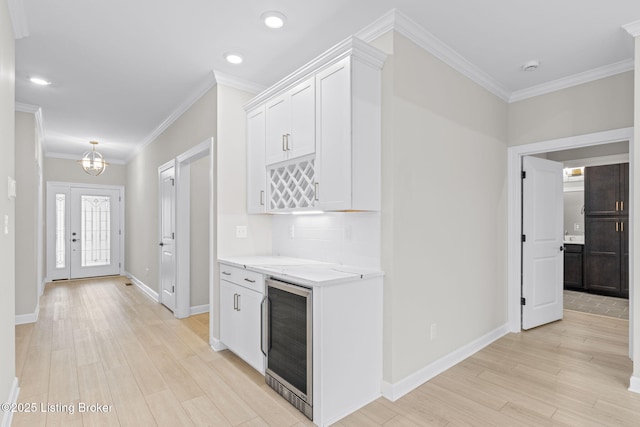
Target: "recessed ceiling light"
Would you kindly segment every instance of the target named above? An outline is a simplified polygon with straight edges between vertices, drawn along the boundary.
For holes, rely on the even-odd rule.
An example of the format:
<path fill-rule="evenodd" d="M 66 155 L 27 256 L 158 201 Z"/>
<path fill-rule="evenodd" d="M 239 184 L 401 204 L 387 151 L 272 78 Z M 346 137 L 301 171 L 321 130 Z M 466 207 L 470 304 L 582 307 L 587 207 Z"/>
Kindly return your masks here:
<path fill-rule="evenodd" d="M 274 29 L 278 29 L 283 27 L 286 21 L 285 15 L 279 12 L 275 11 L 269 11 L 261 15 L 261 19 L 267 27 Z"/>
<path fill-rule="evenodd" d="M 227 62 L 228 62 L 232 64 L 239 64 L 243 62 L 243 60 L 242 56 L 236 53 L 226 53 L 223 55 Z"/>
<path fill-rule="evenodd" d="M 522 66 L 522 70 L 525 71 L 529 72 L 537 70 L 537 69 L 539 66 L 540 65 L 538 60 L 532 60 L 530 61 L 529 61 Z"/>
<path fill-rule="evenodd" d="M 42 78 L 36 77 L 31 77 L 30 80 L 33 83 L 37 85 L 46 86 L 47 86 L 51 84 L 51 82 L 46 80 Z"/>

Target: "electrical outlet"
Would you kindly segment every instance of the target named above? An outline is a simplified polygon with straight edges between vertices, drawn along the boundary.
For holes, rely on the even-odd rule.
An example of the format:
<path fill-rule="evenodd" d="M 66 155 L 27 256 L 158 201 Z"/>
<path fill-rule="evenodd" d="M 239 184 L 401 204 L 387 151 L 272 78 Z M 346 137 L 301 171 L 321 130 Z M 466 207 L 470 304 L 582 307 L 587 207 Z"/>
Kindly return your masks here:
<path fill-rule="evenodd" d="M 581 231 L 582 229 L 582 225 L 579 223 L 574 223 L 574 231 Z"/>
<path fill-rule="evenodd" d="M 437 324 L 433 323 L 435 324 L 431 324 L 430 329 L 430 340 L 432 341 L 436 339 L 437 335 Z"/>
<path fill-rule="evenodd" d="M 247 238 L 247 226 L 236 226 L 236 238 Z"/>

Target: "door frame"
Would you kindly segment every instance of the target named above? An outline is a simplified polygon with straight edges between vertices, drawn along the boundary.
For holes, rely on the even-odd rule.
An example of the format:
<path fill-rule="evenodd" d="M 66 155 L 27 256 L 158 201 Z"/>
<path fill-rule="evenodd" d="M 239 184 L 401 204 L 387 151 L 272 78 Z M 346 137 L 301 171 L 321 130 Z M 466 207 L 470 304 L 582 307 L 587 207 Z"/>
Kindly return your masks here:
<path fill-rule="evenodd" d="M 174 187 L 174 199 L 173 206 L 174 224 L 173 224 L 175 236 L 174 241 L 174 282 L 176 282 L 177 256 L 177 248 L 176 244 L 177 238 L 177 229 L 176 229 L 178 221 L 176 216 L 177 208 L 177 175 L 176 171 L 175 160 L 173 159 L 158 167 L 158 211 L 159 215 L 157 237 L 158 235 L 157 241 L 162 243 L 162 215 L 163 209 L 162 190 L 162 173 L 171 168 L 174 168 L 174 179 L 176 180 L 176 184 Z M 162 247 L 158 251 L 158 302 L 163 305 L 163 301 L 162 264 Z M 174 290 L 174 296 L 176 300 L 176 307 L 177 305 L 177 290 Z"/>
<path fill-rule="evenodd" d="M 50 281 L 51 272 L 50 267 L 50 258 L 52 251 L 52 247 L 55 243 L 55 236 L 49 226 L 53 217 L 49 207 L 50 199 L 49 195 L 52 187 L 55 186 L 68 187 L 69 193 L 71 188 L 80 188 L 104 190 L 115 190 L 119 192 L 120 200 L 120 207 L 119 211 L 120 221 L 120 231 L 121 229 L 119 248 L 120 252 L 119 267 L 119 275 L 125 275 L 125 241 L 126 235 L 125 212 L 125 186 L 80 183 L 53 181 L 46 181 L 45 207 L 44 212 L 46 233 L 45 238 L 46 242 L 45 246 L 46 274 L 45 283 Z"/>
<path fill-rule="evenodd" d="M 629 142 L 630 206 L 629 242 L 630 260 L 634 260 L 636 240 L 634 238 L 635 223 L 634 218 L 635 212 L 634 183 L 635 179 L 634 144 L 634 127 L 620 129 L 538 142 L 508 148 L 508 180 L 507 184 L 508 198 L 507 204 L 508 215 L 508 327 L 510 332 L 521 333 L 521 259 L 522 255 L 521 246 L 522 191 L 521 184 L 521 173 L 522 157 L 532 155 L 570 149 L 627 141 Z M 635 288 L 634 280 L 635 260 L 629 264 L 630 339 L 629 346 L 630 355 L 633 347 L 632 340 L 634 336 L 633 321 L 636 305 L 634 300 Z"/>
<path fill-rule="evenodd" d="M 217 269 L 217 256 L 215 239 L 217 222 L 216 201 L 216 190 L 214 184 L 214 176 L 216 175 L 215 162 L 214 138 L 210 137 L 175 158 L 176 199 L 176 238 L 175 242 L 176 268 L 176 304 L 174 315 L 178 318 L 185 318 L 190 316 L 190 192 L 190 164 L 209 155 L 209 256 L 210 260 L 209 267 L 209 310 L 215 307 L 214 280 Z M 212 337 L 214 315 L 209 315 L 209 335 Z"/>

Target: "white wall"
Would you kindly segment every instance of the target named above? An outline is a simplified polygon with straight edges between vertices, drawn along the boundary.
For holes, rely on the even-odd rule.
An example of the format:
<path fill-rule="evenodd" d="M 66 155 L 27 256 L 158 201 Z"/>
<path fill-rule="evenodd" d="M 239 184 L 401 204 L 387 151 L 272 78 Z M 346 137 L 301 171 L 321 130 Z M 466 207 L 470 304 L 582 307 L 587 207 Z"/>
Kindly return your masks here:
<path fill-rule="evenodd" d="M 413 375 L 439 359 L 506 324 L 507 318 L 506 247 L 507 107 L 505 103 L 397 33 L 388 33 L 373 44 L 391 53 L 383 70 L 383 109 L 382 268 L 385 272 L 384 341 L 384 380 L 393 384 Z M 429 341 L 430 324 L 437 324 L 437 339 Z"/>
<path fill-rule="evenodd" d="M 640 149 L 635 148 L 632 155 L 632 159 L 634 166 L 630 178 L 632 181 L 634 190 L 632 215 L 633 215 L 632 229 L 634 246 L 632 247 L 634 255 L 631 267 L 634 275 L 634 281 L 630 288 L 630 303 L 633 309 L 633 315 L 630 326 L 633 335 L 632 339 L 633 367 L 633 373 L 630 386 L 634 391 L 640 393 L 640 286 L 638 286 L 640 274 L 640 256 L 638 256 L 640 249 L 640 204 L 637 197 L 638 191 L 640 188 Z M 640 146 L 640 37 L 635 38 L 635 62 L 634 85 L 634 147 Z"/>
<path fill-rule="evenodd" d="M 7 199 L 7 176 L 14 177 L 15 171 L 14 165 L 15 145 L 15 43 L 12 28 L 6 1 L 1 1 L 0 6 L 0 221 L 4 221 L 5 214 L 9 219 L 9 233 L 5 234 L 3 229 L 0 229 L 0 270 L 2 274 L 0 285 L 0 344 L 0 402 L 8 402 L 15 378 L 15 222 L 15 202 Z M 0 422 L 10 415 L 0 412 Z"/>
<path fill-rule="evenodd" d="M 336 212 L 331 213 L 308 215 L 274 215 L 272 220 L 273 246 L 273 255 L 305 258 L 328 262 L 371 268 L 380 268 L 381 239 L 380 230 L 380 212 Z"/>

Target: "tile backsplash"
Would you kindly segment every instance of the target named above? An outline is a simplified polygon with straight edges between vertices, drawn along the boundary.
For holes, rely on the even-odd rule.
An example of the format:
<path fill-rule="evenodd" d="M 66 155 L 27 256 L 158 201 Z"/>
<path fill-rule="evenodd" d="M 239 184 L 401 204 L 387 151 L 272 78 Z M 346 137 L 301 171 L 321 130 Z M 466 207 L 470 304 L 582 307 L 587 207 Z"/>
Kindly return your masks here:
<path fill-rule="evenodd" d="M 379 212 L 350 212 L 346 213 L 337 212 L 331 213 L 304 215 L 274 215 L 272 225 L 273 255 L 305 258 L 328 262 L 372 268 L 380 268 L 381 237 Z"/>

